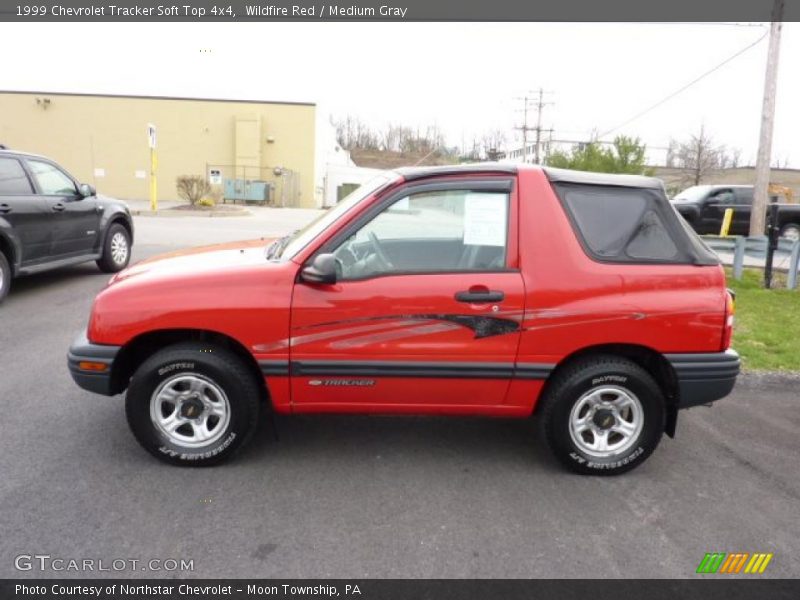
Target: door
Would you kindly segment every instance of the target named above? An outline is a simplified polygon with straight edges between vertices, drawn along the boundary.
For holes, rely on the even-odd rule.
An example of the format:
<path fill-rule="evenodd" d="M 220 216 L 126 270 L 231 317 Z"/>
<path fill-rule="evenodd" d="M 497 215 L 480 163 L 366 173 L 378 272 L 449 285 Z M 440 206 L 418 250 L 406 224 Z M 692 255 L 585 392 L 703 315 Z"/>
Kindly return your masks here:
<path fill-rule="evenodd" d="M 22 264 L 28 264 L 48 256 L 53 237 L 49 210 L 42 199 L 35 194 L 30 180 L 18 158 L 5 156 L 0 158 L 0 221 L 6 221 L 10 226 L 10 234 L 15 236 L 20 244 L 21 255 L 19 259 Z"/>
<path fill-rule="evenodd" d="M 80 256 L 92 253 L 97 238 L 100 215 L 95 197 L 84 198 L 79 192 L 77 184 L 67 173 L 51 162 L 37 159 L 27 159 L 27 165 L 39 193 L 52 214 L 53 220 L 53 245 L 51 252 L 54 257 Z"/>
<path fill-rule="evenodd" d="M 702 232 L 710 234 L 719 235 L 724 217 L 725 210 L 728 208 L 734 208 L 735 201 L 735 197 L 732 189 L 725 188 L 712 191 L 707 198 L 705 202 L 702 215 L 704 227 Z"/>
<path fill-rule="evenodd" d="M 751 215 L 754 192 L 752 187 L 743 187 L 739 188 L 734 188 L 735 199 L 733 219 L 730 233 L 736 235 L 748 235 Z"/>
<path fill-rule="evenodd" d="M 524 302 L 523 280 L 517 268 L 515 202 L 510 180 L 461 181 L 406 187 L 382 200 L 316 253 L 334 253 L 339 273 L 336 284 L 296 283 L 293 294 L 290 354 L 291 363 L 292 399 L 295 410 L 458 411 L 458 407 L 495 406 L 503 404 L 511 375 L 519 341 Z"/>

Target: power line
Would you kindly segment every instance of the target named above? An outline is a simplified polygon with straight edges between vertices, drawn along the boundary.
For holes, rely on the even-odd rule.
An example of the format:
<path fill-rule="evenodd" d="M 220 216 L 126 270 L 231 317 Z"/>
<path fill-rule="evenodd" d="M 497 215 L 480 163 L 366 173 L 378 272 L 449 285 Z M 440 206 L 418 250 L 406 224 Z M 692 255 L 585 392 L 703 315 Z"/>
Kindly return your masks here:
<path fill-rule="evenodd" d="M 694 79 L 677 90 L 673 92 L 661 100 L 645 109 L 618 125 L 600 134 L 599 137 L 603 137 L 615 131 L 659 107 L 706 77 L 715 72 L 758 44 L 768 36 L 770 30 L 766 30 L 763 35 L 753 42 L 727 58 L 723 61 Z"/>

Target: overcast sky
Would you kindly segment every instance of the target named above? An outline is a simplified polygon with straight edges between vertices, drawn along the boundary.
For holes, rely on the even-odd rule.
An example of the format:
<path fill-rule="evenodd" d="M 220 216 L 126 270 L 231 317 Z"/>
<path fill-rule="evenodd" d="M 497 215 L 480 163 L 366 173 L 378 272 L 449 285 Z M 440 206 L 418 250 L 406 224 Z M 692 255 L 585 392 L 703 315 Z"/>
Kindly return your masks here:
<path fill-rule="evenodd" d="M 0 24 L 0 39 L 15 52 L 3 62 L 1 88 L 15 90 L 53 91 L 308 101 L 335 115 L 353 114 L 377 125 L 389 121 L 413 125 L 438 124 L 454 146 L 494 127 L 509 130 L 522 119 L 520 95 L 543 86 L 554 105 L 546 107 L 542 124 L 554 128 L 556 138 L 587 139 L 593 131 L 638 135 L 651 147 L 666 146 L 670 138 L 686 138 L 704 124 L 716 142 L 741 149 L 743 163 L 754 163 L 759 129 L 767 39 L 660 107 L 621 128 L 616 127 L 764 35 L 769 25 L 651 24 L 621 24 L 313 23 L 186 23 Z M 788 23 L 783 28 L 773 159 L 800 169 L 800 23 Z"/>

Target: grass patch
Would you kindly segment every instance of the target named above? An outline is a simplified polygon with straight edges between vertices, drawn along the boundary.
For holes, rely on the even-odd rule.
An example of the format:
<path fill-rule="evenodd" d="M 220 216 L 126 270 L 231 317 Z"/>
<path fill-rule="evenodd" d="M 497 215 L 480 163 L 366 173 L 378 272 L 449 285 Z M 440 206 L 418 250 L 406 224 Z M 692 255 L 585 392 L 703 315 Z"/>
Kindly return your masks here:
<path fill-rule="evenodd" d="M 732 345 L 741 355 L 744 367 L 750 370 L 800 370 L 800 290 L 776 289 L 767 290 L 763 288 L 763 275 L 760 270 L 745 269 L 742 280 L 736 282 L 727 269 L 728 286 L 736 292 L 736 308 L 733 341 Z M 786 285 L 776 277 L 772 284 Z"/>

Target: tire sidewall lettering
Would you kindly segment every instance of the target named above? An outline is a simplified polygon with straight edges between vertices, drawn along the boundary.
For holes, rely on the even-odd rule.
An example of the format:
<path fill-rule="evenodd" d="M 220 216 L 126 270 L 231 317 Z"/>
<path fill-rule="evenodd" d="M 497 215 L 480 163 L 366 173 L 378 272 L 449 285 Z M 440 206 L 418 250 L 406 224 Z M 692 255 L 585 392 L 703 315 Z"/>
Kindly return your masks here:
<path fill-rule="evenodd" d="M 236 432 L 230 432 L 228 436 L 220 443 L 216 446 L 204 452 L 188 453 L 181 450 L 176 450 L 165 445 L 160 446 L 158 449 L 159 452 L 173 458 L 177 458 L 181 460 L 192 461 L 201 460 L 211 458 L 225 451 L 234 441 L 237 437 Z"/>
<path fill-rule="evenodd" d="M 597 462 L 586 458 L 574 451 L 570 453 L 570 457 L 576 462 L 583 467 L 598 470 L 606 470 L 613 469 L 625 466 L 635 461 L 644 454 L 645 450 L 642 446 L 637 446 L 633 451 L 618 460 L 607 462 Z"/>
<path fill-rule="evenodd" d="M 179 370 L 193 370 L 196 368 L 194 362 L 182 361 L 169 364 L 163 367 L 159 368 L 157 372 L 159 377 L 163 377 L 165 375 L 173 372 Z"/>
<path fill-rule="evenodd" d="M 609 374 L 596 377 L 591 380 L 591 385 L 594 386 L 606 384 L 614 384 L 623 385 L 627 384 L 629 378 L 627 376 L 615 374 Z"/>

